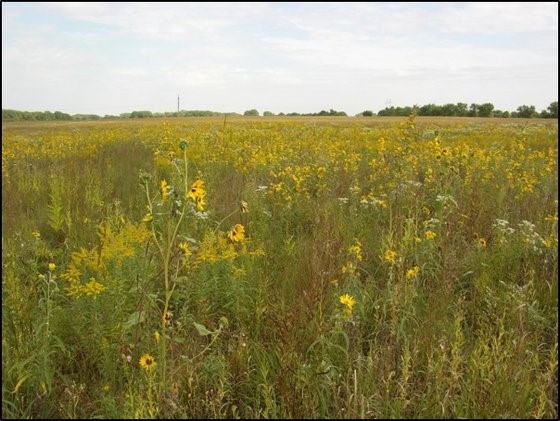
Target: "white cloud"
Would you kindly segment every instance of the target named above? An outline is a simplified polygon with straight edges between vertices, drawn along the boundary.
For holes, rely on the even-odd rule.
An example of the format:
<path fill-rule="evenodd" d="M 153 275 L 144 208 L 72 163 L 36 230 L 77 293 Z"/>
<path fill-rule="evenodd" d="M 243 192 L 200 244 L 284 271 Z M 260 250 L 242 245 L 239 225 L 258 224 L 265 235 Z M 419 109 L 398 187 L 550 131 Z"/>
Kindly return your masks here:
<path fill-rule="evenodd" d="M 557 97 L 558 27 L 556 3 L 232 3 L 37 3 L 33 5 L 2 3 L 3 42 L 2 63 L 3 106 L 22 109 L 57 107 L 69 112 L 85 112 L 84 107 L 92 106 L 91 112 L 125 112 L 139 107 L 156 110 L 172 109 L 178 91 L 190 99 L 188 104 L 223 111 L 242 111 L 256 106 L 274 111 L 315 111 L 330 107 L 355 113 L 367 108 L 376 110 L 384 107 L 388 97 L 397 105 L 432 102 L 494 102 L 497 107 L 511 109 L 528 102 L 542 109 Z"/>

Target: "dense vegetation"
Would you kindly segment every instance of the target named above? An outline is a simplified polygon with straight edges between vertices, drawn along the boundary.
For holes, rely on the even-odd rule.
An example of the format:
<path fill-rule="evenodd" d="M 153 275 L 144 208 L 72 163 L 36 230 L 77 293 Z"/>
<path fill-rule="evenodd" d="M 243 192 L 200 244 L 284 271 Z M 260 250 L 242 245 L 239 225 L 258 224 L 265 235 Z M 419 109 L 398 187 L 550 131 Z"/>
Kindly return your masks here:
<path fill-rule="evenodd" d="M 2 418 L 211 418 L 387 418 L 502 418 L 557 418 L 558 398 L 558 168 L 558 128 L 556 120 L 516 120 L 418 119 L 412 117 L 397 121 L 389 119 L 324 118 L 262 119 L 252 117 L 187 119 L 135 119 L 118 121 L 3 124 L 2 141 Z"/>

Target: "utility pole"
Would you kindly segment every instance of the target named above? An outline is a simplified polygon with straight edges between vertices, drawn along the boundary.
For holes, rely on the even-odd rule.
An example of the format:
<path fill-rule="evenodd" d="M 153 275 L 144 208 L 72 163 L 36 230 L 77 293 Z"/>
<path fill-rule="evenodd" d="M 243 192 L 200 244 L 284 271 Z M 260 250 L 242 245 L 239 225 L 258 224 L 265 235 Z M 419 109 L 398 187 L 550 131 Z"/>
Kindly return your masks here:
<path fill-rule="evenodd" d="M 177 113 L 179 113 L 180 104 L 180 100 L 179 95 L 178 93 L 177 102 Z"/>

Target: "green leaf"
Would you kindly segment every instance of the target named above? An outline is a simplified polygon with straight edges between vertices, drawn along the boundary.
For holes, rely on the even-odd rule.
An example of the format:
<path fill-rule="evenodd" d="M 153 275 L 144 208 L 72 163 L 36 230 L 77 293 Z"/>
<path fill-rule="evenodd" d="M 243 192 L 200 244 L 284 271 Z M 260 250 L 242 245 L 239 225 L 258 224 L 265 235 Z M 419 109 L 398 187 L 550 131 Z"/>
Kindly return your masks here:
<path fill-rule="evenodd" d="M 136 311 L 130 315 L 128 319 L 123 325 L 124 329 L 129 329 L 134 326 L 144 321 L 145 317 L 143 312 Z"/>
<path fill-rule="evenodd" d="M 204 325 L 194 322 L 193 323 L 194 327 L 196 328 L 200 336 L 206 336 L 213 333 L 207 329 Z"/>

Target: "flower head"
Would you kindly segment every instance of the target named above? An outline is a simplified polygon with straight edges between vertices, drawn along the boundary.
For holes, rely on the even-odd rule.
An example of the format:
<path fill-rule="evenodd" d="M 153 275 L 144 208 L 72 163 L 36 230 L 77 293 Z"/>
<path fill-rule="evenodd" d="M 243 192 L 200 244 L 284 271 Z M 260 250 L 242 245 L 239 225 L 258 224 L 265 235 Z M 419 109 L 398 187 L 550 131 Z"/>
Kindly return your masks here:
<path fill-rule="evenodd" d="M 245 230 L 244 226 L 240 224 L 236 224 L 228 234 L 228 238 L 233 242 L 240 242 L 244 241 L 245 237 Z"/>
<path fill-rule="evenodd" d="M 355 257 L 357 261 L 362 261 L 363 257 L 362 256 L 362 246 L 361 242 L 357 239 L 355 239 L 355 244 L 348 248 L 348 254 Z"/>
<path fill-rule="evenodd" d="M 345 294 L 339 297 L 339 299 L 340 303 L 345 306 L 344 316 L 346 320 L 348 320 L 352 314 L 353 310 L 353 307 L 356 303 L 355 299 L 350 295 L 349 294 Z"/>
<path fill-rule="evenodd" d="M 198 211 L 203 211 L 205 203 L 204 198 L 206 193 L 204 187 L 204 181 L 197 179 L 191 186 L 189 193 L 188 191 L 188 196 L 195 201 L 196 205 Z"/>
<path fill-rule="evenodd" d="M 350 295 L 349 294 L 345 294 L 339 297 L 339 299 L 340 303 L 344 305 L 351 310 L 355 304 L 356 302 L 354 298 Z"/>
<path fill-rule="evenodd" d="M 139 359 L 139 364 L 144 370 L 149 371 L 151 370 L 157 365 L 154 358 L 150 355 L 149 354 L 145 354 Z"/>
<path fill-rule="evenodd" d="M 425 232 L 425 235 L 427 240 L 431 240 L 435 239 L 437 235 L 434 231 L 429 230 Z"/>
<path fill-rule="evenodd" d="M 160 181 L 160 191 L 162 198 L 163 202 L 164 201 L 168 198 L 170 190 L 170 188 L 167 183 L 165 179 L 164 179 Z"/>
<path fill-rule="evenodd" d="M 48 270 L 52 272 L 53 271 L 56 269 L 56 265 L 53 263 L 49 263 L 48 266 Z"/>
<path fill-rule="evenodd" d="M 184 257 L 188 257 L 193 254 L 192 253 L 187 243 L 183 242 L 182 242 L 178 244 L 178 247 L 181 251 Z"/>
<path fill-rule="evenodd" d="M 412 279 L 416 277 L 420 271 L 420 270 L 419 266 L 415 266 L 410 269 L 407 270 L 406 275 L 406 279 Z"/>
<path fill-rule="evenodd" d="M 394 251 L 389 249 L 387 250 L 386 250 L 384 254 L 384 258 L 385 260 L 390 262 L 393 263 L 395 262 L 397 257 L 397 253 Z"/>

